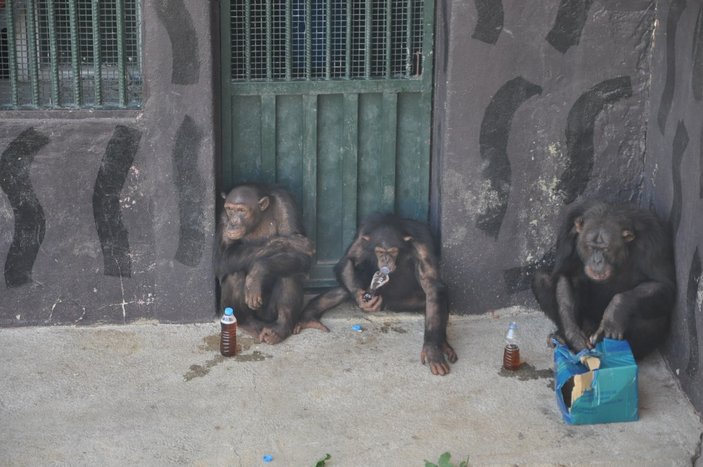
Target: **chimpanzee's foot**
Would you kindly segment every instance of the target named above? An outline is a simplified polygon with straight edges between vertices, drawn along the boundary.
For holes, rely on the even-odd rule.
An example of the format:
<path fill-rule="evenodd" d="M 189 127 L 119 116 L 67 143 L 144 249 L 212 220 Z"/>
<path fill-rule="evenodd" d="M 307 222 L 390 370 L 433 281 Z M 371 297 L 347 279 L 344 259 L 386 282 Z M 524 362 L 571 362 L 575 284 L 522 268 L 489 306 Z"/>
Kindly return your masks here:
<path fill-rule="evenodd" d="M 293 330 L 293 334 L 299 334 L 302 330 L 307 329 L 317 329 L 324 332 L 330 332 L 329 328 L 320 322 L 319 320 L 311 319 L 312 320 L 301 321 L 295 326 Z"/>
<path fill-rule="evenodd" d="M 255 338 L 258 339 L 260 338 L 260 334 L 263 328 L 261 324 L 254 322 L 245 322 L 247 323 L 238 322 L 237 327 L 238 329 Z"/>
<path fill-rule="evenodd" d="M 291 333 L 290 329 L 288 331 L 278 328 L 264 327 L 258 337 L 260 341 L 271 345 L 279 343 L 286 339 Z"/>
<path fill-rule="evenodd" d="M 548 348 L 555 348 L 557 344 L 554 341 L 556 340 L 559 344 L 563 345 L 567 345 L 565 340 L 557 331 L 550 333 L 547 337 L 547 344 Z"/>

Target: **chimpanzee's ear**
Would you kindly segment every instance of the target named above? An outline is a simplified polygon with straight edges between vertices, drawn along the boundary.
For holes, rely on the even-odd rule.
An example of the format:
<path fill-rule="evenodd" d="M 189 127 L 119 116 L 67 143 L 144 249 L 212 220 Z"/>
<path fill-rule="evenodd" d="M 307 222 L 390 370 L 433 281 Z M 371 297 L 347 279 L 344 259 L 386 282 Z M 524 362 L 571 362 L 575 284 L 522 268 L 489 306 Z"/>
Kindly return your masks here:
<path fill-rule="evenodd" d="M 413 237 L 409 235 L 408 236 L 404 236 L 403 239 L 404 241 L 409 243 L 410 242 L 413 240 Z"/>
<path fill-rule="evenodd" d="M 574 220 L 574 226 L 576 233 L 580 233 L 583 229 L 584 221 L 584 219 L 581 215 Z"/>
<path fill-rule="evenodd" d="M 361 235 L 360 238 L 363 242 L 369 242 L 370 240 L 370 236 L 368 235 Z"/>
<path fill-rule="evenodd" d="M 269 207 L 270 203 L 270 198 L 267 196 L 263 196 L 258 202 L 259 207 L 261 211 L 264 211 Z"/>
<path fill-rule="evenodd" d="M 634 240 L 635 238 L 635 234 L 631 230 L 625 229 L 622 232 L 622 236 L 624 241 L 626 242 L 630 242 Z"/>
<path fill-rule="evenodd" d="M 222 199 L 226 199 L 227 195 L 225 192 L 221 192 L 221 195 Z"/>

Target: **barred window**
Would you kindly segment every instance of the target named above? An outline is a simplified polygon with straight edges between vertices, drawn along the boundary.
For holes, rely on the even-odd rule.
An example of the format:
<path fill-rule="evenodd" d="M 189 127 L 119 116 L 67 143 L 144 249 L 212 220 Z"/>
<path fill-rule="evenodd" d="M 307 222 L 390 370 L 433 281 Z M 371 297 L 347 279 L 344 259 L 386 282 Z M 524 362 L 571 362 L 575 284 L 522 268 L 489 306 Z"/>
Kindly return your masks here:
<path fill-rule="evenodd" d="M 239 0 L 230 3 L 231 57 L 231 80 L 236 81 L 275 81 L 361 79 L 412 79 L 422 75 L 421 65 L 423 30 L 424 0 Z"/>
<path fill-rule="evenodd" d="M 142 101 L 140 11 L 140 0 L 0 0 L 0 109 L 113 108 L 139 108 Z"/>

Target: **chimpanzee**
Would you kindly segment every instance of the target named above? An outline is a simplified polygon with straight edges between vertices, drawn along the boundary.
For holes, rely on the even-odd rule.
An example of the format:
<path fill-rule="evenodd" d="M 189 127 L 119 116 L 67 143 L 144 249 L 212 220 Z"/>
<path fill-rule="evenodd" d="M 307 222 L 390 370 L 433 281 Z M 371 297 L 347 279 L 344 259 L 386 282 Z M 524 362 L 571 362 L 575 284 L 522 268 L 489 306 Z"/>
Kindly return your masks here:
<path fill-rule="evenodd" d="M 565 222 L 558 232 L 555 261 L 551 274 L 538 273 L 533 280 L 532 289 L 541 308 L 557 326 L 556 337 L 561 339 L 575 351 L 593 347 L 602 337 L 628 340 L 635 358 L 641 358 L 657 347 L 666 337 L 676 292 L 673 247 L 667 227 L 651 212 L 628 205 L 590 201 L 576 207 L 567 213 Z"/>
<path fill-rule="evenodd" d="M 309 270 L 314 249 L 310 240 L 306 237 L 294 202 L 290 194 L 282 188 L 260 184 L 247 183 L 236 186 L 225 196 L 224 205 L 218 224 L 215 257 L 215 272 L 221 288 L 220 310 L 229 306 L 234 308 L 239 327 L 263 341 L 270 344 L 278 343 L 290 335 L 300 316 L 303 304 L 303 294 L 302 281 Z"/>
<path fill-rule="evenodd" d="M 450 372 L 445 356 L 452 363 L 457 360 L 457 355 L 447 340 L 446 331 L 448 319 L 448 306 L 446 288 L 439 275 L 437 257 L 434 251 L 433 240 L 428 227 L 420 222 L 390 214 L 376 213 L 366 218 L 360 227 L 354 240 L 335 267 L 336 277 L 341 286 L 315 297 L 303 311 L 303 316 L 293 332 L 297 333 L 306 328 L 314 328 L 329 332 L 328 328 L 319 321 L 325 311 L 352 297 L 363 311 L 372 312 L 385 308 L 398 311 L 425 309 L 425 323 L 424 342 L 420 356 L 422 364 L 428 363 L 433 374 L 442 376 Z M 374 274 L 383 268 L 388 268 L 388 281 L 373 294 L 364 297 Z"/>

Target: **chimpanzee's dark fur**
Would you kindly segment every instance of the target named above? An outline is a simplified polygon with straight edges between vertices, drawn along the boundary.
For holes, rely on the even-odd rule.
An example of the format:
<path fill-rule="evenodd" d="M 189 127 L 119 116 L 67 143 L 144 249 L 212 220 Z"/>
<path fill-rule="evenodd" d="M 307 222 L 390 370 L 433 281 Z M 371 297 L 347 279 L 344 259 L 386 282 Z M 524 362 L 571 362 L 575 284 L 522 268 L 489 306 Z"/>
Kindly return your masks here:
<path fill-rule="evenodd" d="M 557 336 L 563 339 L 575 352 L 591 346 L 604 337 L 628 340 L 636 358 L 640 358 L 656 348 L 666 337 L 676 292 L 672 242 L 666 226 L 651 212 L 629 205 L 618 205 L 592 201 L 576 207 L 570 211 L 558 233 L 555 264 L 550 274 L 538 273 L 533 282 L 533 291 L 543 311 L 557 326 Z"/>
<path fill-rule="evenodd" d="M 299 319 L 303 303 L 303 293 L 302 282 L 311 265 L 311 258 L 314 252 L 312 244 L 305 234 L 292 197 L 284 189 L 258 184 L 244 184 L 233 188 L 225 198 L 225 204 L 219 219 L 217 233 L 215 257 L 215 271 L 221 287 L 221 309 L 230 306 L 234 308 L 239 327 L 267 343 L 275 344 L 289 336 Z"/>
<path fill-rule="evenodd" d="M 445 357 L 451 362 L 457 361 L 456 353 L 447 341 L 446 331 L 448 319 L 448 308 L 446 288 L 439 275 L 437 257 L 434 251 L 433 241 L 429 228 L 423 223 L 389 214 L 373 214 L 363 221 L 354 240 L 335 267 L 336 278 L 341 285 L 313 299 L 304 310 L 300 323 L 295 329 L 296 333 L 308 327 L 329 331 L 319 320 L 324 312 L 350 298 L 354 298 L 361 309 L 370 312 L 386 308 L 397 311 L 425 309 L 425 324 L 424 343 L 421 353 L 421 362 L 428 363 L 433 374 L 443 375 L 449 373 L 449 366 Z M 375 272 L 384 266 L 390 269 L 389 281 L 377 291 L 377 295 L 368 302 L 362 298 Z"/>

